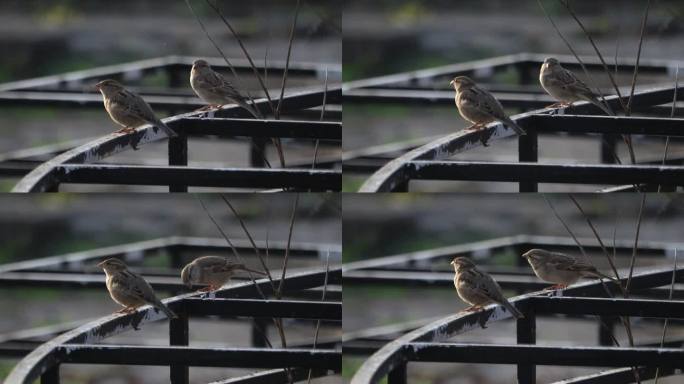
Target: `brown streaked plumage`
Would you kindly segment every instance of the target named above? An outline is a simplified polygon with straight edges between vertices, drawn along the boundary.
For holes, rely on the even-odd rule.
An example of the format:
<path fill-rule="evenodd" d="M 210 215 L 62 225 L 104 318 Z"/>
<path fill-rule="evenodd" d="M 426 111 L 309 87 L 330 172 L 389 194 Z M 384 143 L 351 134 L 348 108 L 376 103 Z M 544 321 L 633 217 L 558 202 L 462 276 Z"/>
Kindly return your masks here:
<path fill-rule="evenodd" d="M 129 313 L 133 312 L 142 305 L 149 304 L 162 311 L 170 318 L 178 318 L 175 314 L 157 298 L 152 288 L 143 277 L 129 270 L 125 263 L 118 259 L 114 258 L 110 258 L 103 261 L 98 264 L 104 271 L 106 275 L 106 285 L 112 299 L 116 302 L 125 307 L 116 313 Z"/>
<path fill-rule="evenodd" d="M 194 285 L 206 285 L 207 287 L 200 289 L 203 291 L 211 291 L 219 288 L 230 280 L 237 271 L 241 270 L 264 275 L 263 272 L 253 270 L 246 267 L 242 264 L 234 263 L 224 257 L 216 256 L 204 256 L 196 259 L 185 266 L 181 272 L 181 278 L 184 284 L 190 288 Z"/>
<path fill-rule="evenodd" d="M 498 121 L 510 128 L 520 135 L 524 135 L 527 133 L 521 127 L 506 115 L 502 106 L 497 99 L 487 91 L 477 86 L 473 80 L 465 76 L 457 76 L 450 83 L 456 92 L 455 102 L 461 116 L 468 121 L 474 124 L 470 129 L 480 129 L 491 122 Z"/>
<path fill-rule="evenodd" d="M 156 117 L 150 106 L 138 95 L 132 91 L 128 90 L 115 80 L 107 79 L 96 84 L 95 88 L 99 90 L 103 96 L 104 106 L 110 117 L 114 122 L 124 127 L 116 132 L 121 133 L 132 133 L 136 127 L 146 124 L 149 124 L 163 131 L 170 137 L 176 137 L 177 133 Z"/>
<path fill-rule="evenodd" d="M 577 101 L 587 101 L 596 106 L 609 115 L 614 115 L 605 105 L 600 102 L 598 98 L 585 83 L 584 83 L 572 72 L 562 67 L 559 61 L 554 58 L 546 58 L 541 67 L 539 79 L 542 86 L 547 93 L 560 102 L 549 107 L 568 106 Z"/>
<path fill-rule="evenodd" d="M 541 249 L 532 249 L 522 255 L 528 261 L 536 275 L 541 279 L 556 284 L 546 289 L 550 289 L 565 288 L 574 283 L 582 277 L 607 278 L 614 281 L 615 279 L 600 272 L 592 265 L 586 261 L 561 253 L 551 252 Z"/>
<path fill-rule="evenodd" d="M 459 297 L 465 302 L 471 305 L 466 311 L 475 311 L 491 303 L 498 303 L 507 309 L 516 318 L 522 318 L 525 316 L 518 310 L 504 297 L 500 287 L 492 277 L 486 273 L 479 270 L 471 260 L 465 257 L 456 257 L 450 264 L 454 266 L 455 273 L 454 282 Z"/>

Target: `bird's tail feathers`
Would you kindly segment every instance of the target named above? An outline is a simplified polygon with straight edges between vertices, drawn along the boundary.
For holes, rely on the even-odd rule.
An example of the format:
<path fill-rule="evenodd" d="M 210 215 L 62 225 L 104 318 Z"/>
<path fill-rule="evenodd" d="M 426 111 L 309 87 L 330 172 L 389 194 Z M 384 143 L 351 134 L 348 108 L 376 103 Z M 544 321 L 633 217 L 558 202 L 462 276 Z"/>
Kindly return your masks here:
<path fill-rule="evenodd" d="M 507 300 L 503 299 L 505 300 L 501 303 L 516 319 L 521 319 L 525 316 Z"/>
<path fill-rule="evenodd" d="M 509 118 L 507 118 L 502 120 L 502 124 L 503 123 L 511 128 L 517 133 L 522 136 L 522 135 L 526 135 L 526 133 L 524 129 L 519 126 L 519 125 Z"/>

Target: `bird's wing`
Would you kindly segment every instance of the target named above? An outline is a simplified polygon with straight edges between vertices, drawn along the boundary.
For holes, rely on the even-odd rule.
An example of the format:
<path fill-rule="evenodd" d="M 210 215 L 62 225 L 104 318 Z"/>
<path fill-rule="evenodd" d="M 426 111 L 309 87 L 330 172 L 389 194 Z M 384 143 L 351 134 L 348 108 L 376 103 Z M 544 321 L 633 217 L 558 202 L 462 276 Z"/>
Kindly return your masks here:
<path fill-rule="evenodd" d="M 245 99 L 235 88 L 227 79 L 220 74 L 212 70 L 207 73 L 207 76 L 201 76 L 199 81 L 202 83 L 214 93 L 224 96 L 224 97 L 238 101 L 242 101 Z"/>
<path fill-rule="evenodd" d="M 478 281 L 477 282 L 477 286 L 484 294 L 486 296 L 496 302 L 500 303 L 505 300 L 501 291 L 501 289 L 497 282 L 489 275 L 485 273 L 478 270 L 479 278 L 474 280 Z"/>
<path fill-rule="evenodd" d="M 593 93 L 587 85 L 583 82 L 572 72 L 563 68 L 562 70 L 556 72 L 556 80 L 563 86 L 577 94 L 586 96 L 591 98 L 595 97 Z"/>
<path fill-rule="evenodd" d="M 471 102 L 475 105 L 482 111 L 498 119 L 506 118 L 503 107 L 500 103 L 492 94 L 485 90 L 477 87 L 473 87 L 470 91 L 470 97 L 469 101 L 472 100 Z"/>
<path fill-rule="evenodd" d="M 125 106 L 126 113 L 139 118 L 151 123 L 157 123 L 158 120 L 151 108 L 139 95 L 127 90 L 123 90 L 117 94 L 118 98 L 117 102 Z"/>
<path fill-rule="evenodd" d="M 585 261 L 574 258 L 563 254 L 557 253 L 553 253 L 551 257 L 549 258 L 548 263 L 556 267 L 557 269 L 562 270 L 580 272 L 586 272 L 595 273 L 597 269 L 592 265 Z"/>

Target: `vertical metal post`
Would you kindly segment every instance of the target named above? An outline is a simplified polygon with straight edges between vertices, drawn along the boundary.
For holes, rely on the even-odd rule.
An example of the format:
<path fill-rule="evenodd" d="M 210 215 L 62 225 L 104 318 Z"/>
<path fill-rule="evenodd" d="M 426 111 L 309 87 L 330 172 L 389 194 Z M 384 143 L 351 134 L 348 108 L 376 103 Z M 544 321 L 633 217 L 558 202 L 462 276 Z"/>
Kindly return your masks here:
<path fill-rule="evenodd" d="M 185 307 L 184 305 L 174 311 L 178 315 L 178 319 L 169 319 L 169 337 L 170 345 L 187 346 L 189 345 L 189 321 L 187 312 Z M 170 365 L 170 382 L 173 384 L 189 384 L 189 367 L 184 365 Z"/>
<path fill-rule="evenodd" d="M 411 180 L 407 179 L 406 180 L 396 185 L 392 191 L 393 192 L 409 192 L 409 185 L 410 181 Z"/>
<path fill-rule="evenodd" d="M 267 139 L 260 137 L 252 138 L 250 148 L 250 163 L 251 167 L 256 167 L 260 168 L 265 167 L 266 164 L 264 159 L 266 155 L 266 145 Z"/>
<path fill-rule="evenodd" d="M 50 368 L 41 375 L 41 379 L 40 380 L 41 384 L 59 384 L 60 382 L 59 368 L 59 364 L 56 364 L 56 365 Z"/>
<path fill-rule="evenodd" d="M 538 162 L 538 137 L 537 132 L 533 129 L 527 128 L 526 130 L 527 134 L 518 137 L 519 162 Z M 535 182 L 521 182 L 519 184 L 519 192 L 538 192 L 538 184 Z"/>
<path fill-rule="evenodd" d="M 168 145 L 168 163 L 172 166 L 187 166 L 188 162 L 188 156 L 187 137 L 182 130 L 177 130 L 178 137 L 169 138 Z M 188 186 L 181 184 L 173 184 L 169 186 L 169 192 L 188 192 Z"/>
<path fill-rule="evenodd" d="M 617 136 L 612 134 L 603 134 L 601 142 L 600 152 L 601 162 L 604 164 L 615 164 L 616 162 L 614 155 L 616 152 Z"/>
<path fill-rule="evenodd" d="M 524 314 L 525 318 L 521 319 L 517 319 L 516 325 L 517 331 L 517 344 L 536 344 L 536 316 L 533 308 L 527 305 L 523 307 L 518 307 Z M 536 366 L 532 364 L 517 364 L 517 374 L 518 384 L 534 384 L 536 380 Z"/>
<path fill-rule="evenodd" d="M 268 328 L 268 321 L 264 318 L 253 318 L 251 325 L 251 343 L 253 347 L 262 348 L 268 347 L 267 346 L 265 338 L 267 336 Z"/>
<path fill-rule="evenodd" d="M 388 375 L 388 379 L 387 384 L 407 384 L 407 362 L 403 362 L 391 370 Z"/>

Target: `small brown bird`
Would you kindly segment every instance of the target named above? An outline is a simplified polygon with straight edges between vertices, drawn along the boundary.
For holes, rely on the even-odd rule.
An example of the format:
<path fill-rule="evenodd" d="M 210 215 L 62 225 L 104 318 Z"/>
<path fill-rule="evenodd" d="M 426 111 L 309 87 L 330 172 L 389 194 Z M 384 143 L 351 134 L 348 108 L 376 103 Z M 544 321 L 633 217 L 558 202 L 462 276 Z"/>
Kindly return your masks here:
<path fill-rule="evenodd" d="M 520 126 L 508 117 L 505 113 L 502 105 L 487 91 L 478 87 L 473 80 L 465 76 L 457 76 L 450 83 L 456 91 L 455 102 L 461 116 L 468 121 L 474 124 L 470 129 L 482 129 L 485 125 L 495 121 L 498 121 L 511 128 L 520 135 L 525 135 L 526 133 Z"/>
<path fill-rule="evenodd" d="M 104 105 L 106 110 L 114 122 L 125 127 L 115 132 L 120 133 L 129 133 L 134 132 L 135 128 L 144 124 L 149 124 L 164 131 L 170 137 L 175 137 L 179 135 L 156 117 L 150 106 L 137 94 L 124 88 L 121 84 L 114 80 L 108 79 L 96 84 L 95 88 L 99 90 L 103 95 Z"/>
<path fill-rule="evenodd" d="M 581 277 L 607 278 L 615 282 L 615 279 L 602 273 L 589 263 L 583 260 L 561 253 L 551 252 L 541 249 L 532 249 L 522 255 L 522 257 L 527 259 L 537 277 L 548 282 L 555 283 L 555 285 L 545 289 L 552 289 L 565 288 L 574 283 Z"/>
<path fill-rule="evenodd" d="M 115 313 L 129 313 L 133 312 L 139 307 L 145 304 L 150 304 L 165 313 L 168 318 L 178 318 L 175 314 L 157 298 L 152 288 L 143 277 L 129 270 L 124 262 L 115 258 L 111 258 L 105 260 L 98 264 L 104 271 L 106 275 L 106 285 L 112 300 L 125 307 Z"/>
<path fill-rule="evenodd" d="M 233 103 L 237 104 L 251 113 L 256 118 L 260 118 L 253 107 L 247 103 L 248 98 L 244 96 L 226 79 L 220 74 L 214 71 L 205 60 L 196 60 L 193 64 L 190 75 L 190 82 L 191 86 L 200 99 L 210 104 L 210 107 L 217 107 L 226 104 Z"/>
<path fill-rule="evenodd" d="M 454 266 L 455 273 L 454 282 L 459 297 L 465 302 L 471 305 L 466 311 L 476 311 L 480 309 L 484 306 L 491 303 L 497 303 L 503 306 L 516 318 L 522 318 L 525 316 L 518 310 L 504 297 L 500 287 L 492 277 L 486 273 L 479 270 L 471 260 L 465 257 L 456 257 L 450 264 Z"/>
<path fill-rule="evenodd" d="M 190 83 L 192 88 L 200 99 L 210 104 L 208 107 L 218 107 L 225 104 L 234 103 L 245 109 L 257 119 L 263 118 L 257 111 L 254 106 L 248 103 L 248 98 L 244 96 L 226 79 L 220 74 L 213 70 L 206 61 L 201 59 L 194 61 L 190 75 Z M 285 161 L 281 142 L 280 138 L 271 138 L 277 150 L 281 166 L 285 168 Z"/>
<path fill-rule="evenodd" d="M 184 284 L 190 288 L 194 285 L 208 285 L 199 291 L 212 291 L 218 289 L 223 285 L 228 282 L 237 271 L 241 270 L 264 275 L 265 273 L 247 268 L 242 264 L 234 263 L 226 258 L 218 256 L 204 256 L 196 259 L 191 262 L 184 267 L 181 272 L 181 278 Z"/>
<path fill-rule="evenodd" d="M 546 108 L 554 108 L 560 106 L 568 106 L 577 101 L 587 101 L 599 108 L 609 115 L 614 115 L 605 105 L 600 102 L 597 96 L 591 91 L 589 87 L 585 84 L 572 72 L 562 67 L 558 60 L 554 58 L 546 58 L 540 69 L 539 81 L 546 92 L 560 102 Z"/>

